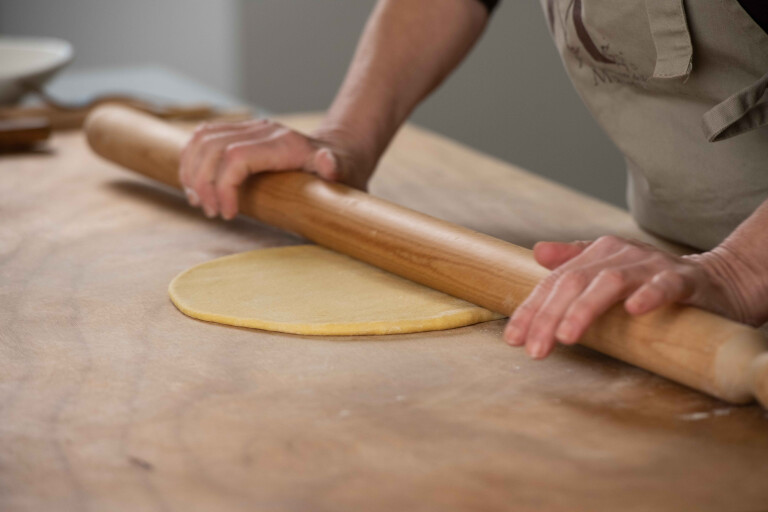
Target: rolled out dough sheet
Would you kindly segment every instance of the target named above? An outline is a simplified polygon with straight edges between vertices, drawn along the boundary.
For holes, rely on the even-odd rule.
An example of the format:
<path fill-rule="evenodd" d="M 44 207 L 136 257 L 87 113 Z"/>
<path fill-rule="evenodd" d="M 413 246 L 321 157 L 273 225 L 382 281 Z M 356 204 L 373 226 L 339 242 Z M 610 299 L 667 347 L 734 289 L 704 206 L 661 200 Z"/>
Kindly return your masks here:
<path fill-rule="evenodd" d="M 195 266 L 179 274 L 169 285 L 170 298 L 179 310 L 190 317 L 223 324 L 305 335 L 361 335 L 406 333 L 439 330 L 464 326 L 503 317 L 486 309 L 415 283 L 341 254 L 313 245 L 303 245 L 256 250 L 224 257 Z"/>

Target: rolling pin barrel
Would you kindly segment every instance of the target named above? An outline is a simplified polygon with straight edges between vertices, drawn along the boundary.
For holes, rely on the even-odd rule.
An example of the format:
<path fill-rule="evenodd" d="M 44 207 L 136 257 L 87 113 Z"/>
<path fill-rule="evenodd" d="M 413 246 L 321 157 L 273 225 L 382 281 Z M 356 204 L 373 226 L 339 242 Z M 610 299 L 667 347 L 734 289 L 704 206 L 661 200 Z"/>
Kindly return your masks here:
<path fill-rule="evenodd" d="M 529 250 L 393 204 L 339 184 L 326 182 L 305 172 L 265 173 L 248 181 L 241 191 L 241 213 L 266 223 L 301 235 L 317 243 L 425 285 L 506 315 L 510 314 L 548 273 L 536 264 Z M 582 344 L 606 354 L 733 403 L 745 403 L 757 398 L 768 407 L 768 344 L 760 331 L 695 308 L 673 306 L 633 319 L 618 305 L 601 317 L 585 334 Z M 188 133 L 167 123 L 124 107 L 106 106 L 93 111 L 86 123 L 87 138 L 94 151 L 106 159 L 174 187 L 180 186 L 177 176 L 181 151 L 189 138 Z"/>

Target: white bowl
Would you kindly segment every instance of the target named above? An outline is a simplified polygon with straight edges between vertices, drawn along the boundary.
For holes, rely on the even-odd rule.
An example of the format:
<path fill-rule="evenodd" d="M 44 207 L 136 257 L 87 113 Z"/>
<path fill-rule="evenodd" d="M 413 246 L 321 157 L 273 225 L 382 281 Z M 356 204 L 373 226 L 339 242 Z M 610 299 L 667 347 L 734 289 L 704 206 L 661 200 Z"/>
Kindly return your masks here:
<path fill-rule="evenodd" d="M 67 41 L 51 38 L 0 37 L 0 104 L 9 104 L 17 102 L 29 89 L 24 86 L 40 87 L 57 72 L 73 59 L 73 48 Z"/>

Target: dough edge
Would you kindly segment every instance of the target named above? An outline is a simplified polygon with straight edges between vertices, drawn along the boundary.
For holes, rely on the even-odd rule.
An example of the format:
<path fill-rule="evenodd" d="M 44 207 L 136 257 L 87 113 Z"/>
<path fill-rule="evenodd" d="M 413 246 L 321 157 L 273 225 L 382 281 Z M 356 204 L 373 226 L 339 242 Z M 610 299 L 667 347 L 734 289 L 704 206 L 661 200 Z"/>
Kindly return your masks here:
<path fill-rule="evenodd" d="M 198 265 L 194 265 L 178 274 L 169 284 L 168 293 L 171 301 L 178 310 L 187 316 L 203 321 L 232 326 L 299 335 L 326 336 L 356 336 L 402 334 L 447 330 L 504 318 L 504 316 L 476 305 L 466 310 L 449 310 L 440 314 L 413 320 L 399 320 L 396 326 L 392 321 L 362 322 L 341 323 L 343 322 L 306 324 L 270 321 L 251 318 L 246 319 L 222 314 L 200 312 L 184 303 L 174 291 L 176 283 L 188 273 L 194 271 Z M 237 257 L 245 253 L 237 253 L 210 260 L 217 261 Z M 259 250 L 282 249 L 290 247 L 302 247 L 303 245 L 270 247 Z"/>

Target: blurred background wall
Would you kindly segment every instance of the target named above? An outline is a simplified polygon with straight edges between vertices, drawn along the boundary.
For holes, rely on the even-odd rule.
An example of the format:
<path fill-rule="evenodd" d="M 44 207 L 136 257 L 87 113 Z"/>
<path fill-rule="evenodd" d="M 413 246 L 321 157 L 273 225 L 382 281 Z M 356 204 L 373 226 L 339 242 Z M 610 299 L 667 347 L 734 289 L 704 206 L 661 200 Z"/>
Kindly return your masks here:
<path fill-rule="evenodd" d="M 160 64 L 179 71 L 204 83 L 276 113 L 324 109 L 331 100 L 345 70 L 361 28 L 376 0 L 0 0 L 0 33 L 16 35 L 47 35 L 61 37 L 73 42 L 77 56 L 71 70 L 110 66 Z M 624 205 L 625 175 L 621 156 L 595 124 L 570 85 L 551 41 L 538 0 L 502 0 L 483 39 L 450 80 L 414 113 L 413 121 L 468 145 L 615 204 Z"/>
<path fill-rule="evenodd" d="M 13 35 L 54 36 L 67 40 L 75 47 L 75 59 L 70 70 L 131 65 L 162 64 L 232 94 L 237 94 L 240 89 L 241 78 L 239 25 L 238 20 L 239 0 L 0 0 L 0 34 Z"/>

